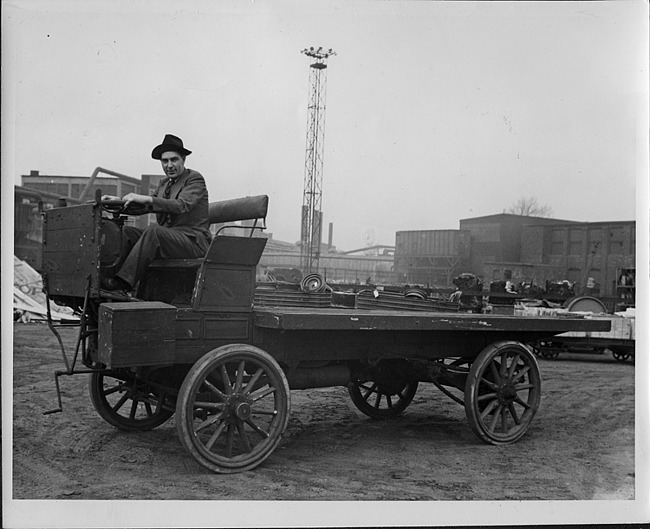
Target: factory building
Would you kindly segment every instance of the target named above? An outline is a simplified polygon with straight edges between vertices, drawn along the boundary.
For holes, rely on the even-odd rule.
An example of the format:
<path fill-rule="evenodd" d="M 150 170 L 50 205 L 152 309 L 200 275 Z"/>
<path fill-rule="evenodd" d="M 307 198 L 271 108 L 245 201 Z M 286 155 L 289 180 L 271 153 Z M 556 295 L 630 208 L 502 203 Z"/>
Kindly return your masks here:
<path fill-rule="evenodd" d="M 471 232 L 464 230 L 419 230 L 415 231 L 400 231 L 396 232 L 394 262 L 396 282 L 400 283 L 424 285 L 433 288 L 446 288 L 453 286 L 452 281 L 454 277 L 469 270 L 471 266 L 470 256 L 471 238 Z"/>
<path fill-rule="evenodd" d="M 497 214 L 459 220 L 460 229 L 400 232 L 396 233 L 395 269 L 396 277 L 406 282 L 417 283 L 435 288 L 453 287 L 452 283 L 444 280 L 462 271 L 472 273 L 481 278 L 486 286 L 495 281 L 508 280 L 515 284 L 526 282 L 545 288 L 547 282 L 567 281 L 575 285 L 576 294 L 606 298 L 618 308 L 634 305 L 634 277 L 636 246 L 635 221 L 601 222 L 582 222 L 508 214 Z"/>

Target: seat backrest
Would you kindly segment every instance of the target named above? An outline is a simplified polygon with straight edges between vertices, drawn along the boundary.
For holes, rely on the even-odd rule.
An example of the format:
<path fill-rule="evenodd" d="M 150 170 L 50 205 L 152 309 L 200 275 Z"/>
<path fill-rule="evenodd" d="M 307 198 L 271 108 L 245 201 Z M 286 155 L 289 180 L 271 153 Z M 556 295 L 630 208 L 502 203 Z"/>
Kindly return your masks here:
<path fill-rule="evenodd" d="M 220 201 L 214 202 L 209 204 L 209 212 L 208 216 L 210 224 L 223 223 L 244 220 L 261 219 L 265 220 L 268 208 L 268 195 L 258 195 L 254 196 Z"/>

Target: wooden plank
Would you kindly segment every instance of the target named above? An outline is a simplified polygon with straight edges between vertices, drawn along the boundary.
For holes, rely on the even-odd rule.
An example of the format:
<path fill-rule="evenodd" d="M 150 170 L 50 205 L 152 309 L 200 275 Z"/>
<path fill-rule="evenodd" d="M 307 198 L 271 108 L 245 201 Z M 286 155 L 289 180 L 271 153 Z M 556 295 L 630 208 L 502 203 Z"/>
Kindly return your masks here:
<path fill-rule="evenodd" d="M 429 313 L 406 311 L 387 311 L 347 309 L 320 309 L 314 308 L 307 311 L 296 308 L 284 307 L 263 308 L 257 307 L 254 311 L 254 325 L 265 328 L 288 330 L 389 330 L 492 331 L 546 332 L 587 331 L 609 331 L 609 322 L 595 319 L 541 317 L 537 318 L 463 313 Z"/>

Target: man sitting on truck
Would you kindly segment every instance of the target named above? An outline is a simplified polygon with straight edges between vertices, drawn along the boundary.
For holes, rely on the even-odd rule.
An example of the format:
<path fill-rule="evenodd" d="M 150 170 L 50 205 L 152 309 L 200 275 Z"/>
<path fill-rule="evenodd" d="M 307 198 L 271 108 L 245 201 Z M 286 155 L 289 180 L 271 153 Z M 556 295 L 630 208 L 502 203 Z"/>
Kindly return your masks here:
<path fill-rule="evenodd" d="M 153 149 L 151 157 L 160 161 L 166 176 L 152 195 L 129 193 L 123 197 L 125 209 L 131 204 L 137 204 L 143 206 L 147 212 L 156 213 L 157 224 L 151 224 L 143 230 L 127 225 L 123 229 L 124 248 L 128 253 L 119 270 L 113 277 L 105 277 L 101 279 L 101 288 L 112 291 L 119 290 L 132 291 L 153 260 L 157 258 L 169 259 L 176 258 L 195 258 L 204 256 L 211 242 L 208 217 L 209 199 L 204 177 L 196 171 L 185 167 L 186 156 L 192 152 L 184 147 L 181 139 L 168 133 L 160 144 Z M 118 197 L 106 195 L 102 199 L 118 199 Z"/>

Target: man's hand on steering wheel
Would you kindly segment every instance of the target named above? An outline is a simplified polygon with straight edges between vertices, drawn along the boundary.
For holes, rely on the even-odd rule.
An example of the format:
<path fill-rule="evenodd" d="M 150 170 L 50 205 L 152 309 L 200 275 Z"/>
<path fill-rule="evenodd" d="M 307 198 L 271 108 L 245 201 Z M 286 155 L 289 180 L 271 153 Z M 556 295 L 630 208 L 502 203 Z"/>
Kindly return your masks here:
<path fill-rule="evenodd" d="M 103 195 L 101 198 L 102 208 L 114 214 L 138 215 L 142 215 L 150 212 L 149 204 L 152 204 L 152 197 L 146 195 L 142 195 L 134 193 L 130 193 L 121 198 L 111 195 Z"/>
<path fill-rule="evenodd" d="M 124 207 L 127 208 L 130 204 L 134 204 L 141 205 L 145 206 L 152 203 L 152 197 L 148 195 L 144 195 L 133 193 L 129 193 L 122 198 L 125 202 Z"/>

